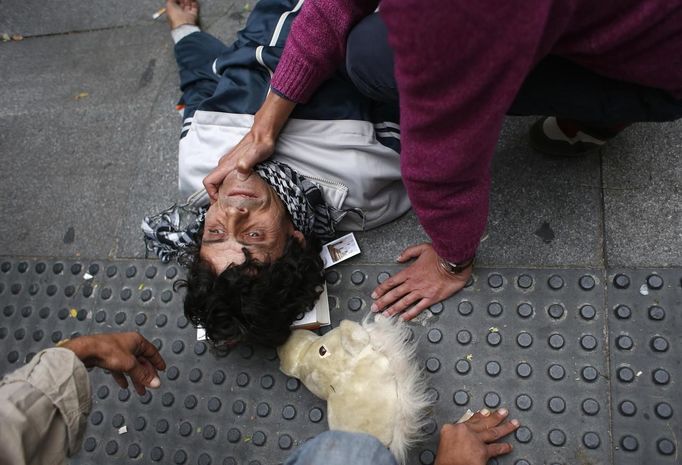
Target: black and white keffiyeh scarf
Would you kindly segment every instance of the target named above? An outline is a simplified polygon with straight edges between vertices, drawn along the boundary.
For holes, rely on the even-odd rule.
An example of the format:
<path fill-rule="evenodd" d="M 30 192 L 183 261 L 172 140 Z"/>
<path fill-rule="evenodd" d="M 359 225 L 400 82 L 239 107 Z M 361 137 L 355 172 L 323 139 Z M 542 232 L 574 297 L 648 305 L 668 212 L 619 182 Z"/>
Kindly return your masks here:
<path fill-rule="evenodd" d="M 333 237 L 335 224 L 340 220 L 338 210 L 328 206 L 318 186 L 304 176 L 300 174 L 284 163 L 268 160 L 255 166 L 254 171 L 270 185 L 287 208 L 295 228 L 307 236 L 313 234 L 321 239 L 327 239 Z"/>
<path fill-rule="evenodd" d="M 287 208 L 295 228 L 307 236 L 313 234 L 323 240 L 333 237 L 336 225 L 346 212 L 330 207 L 326 202 L 319 187 L 284 163 L 269 160 L 255 166 L 254 171 L 270 185 Z M 194 194 L 185 204 L 176 204 L 156 215 L 143 218 L 142 227 L 147 251 L 156 254 L 162 262 L 167 263 L 172 259 L 180 256 L 185 249 L 198 245 L 198 233 L 202 228 L 208 205 L 197 205 L 196 199 L 207 197 Z"/>

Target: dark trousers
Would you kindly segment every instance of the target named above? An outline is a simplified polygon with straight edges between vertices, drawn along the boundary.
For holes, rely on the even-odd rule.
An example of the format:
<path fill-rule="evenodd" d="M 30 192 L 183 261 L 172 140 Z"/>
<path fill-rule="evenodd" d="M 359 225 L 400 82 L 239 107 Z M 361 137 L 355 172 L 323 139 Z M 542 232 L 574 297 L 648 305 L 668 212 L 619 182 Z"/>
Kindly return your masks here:
<path fill-rule="evenodd" d="M 561 57 L 550 55 L 543 59 L 528 75 L 508 111 L 508 115 L 543 115 L 574 119 L 597 126 L 604 126 L 649 121 L 655 122 L 675 120 L 682 117 L 682 102 L 662 90 L 604 77 Z M 387 40 L 387 29 L 379 15 L 375 13 L 361 21 L 351 32 L 348 39 L 345 72 L 361 93 L 374 100 L 387 102 L 398 100 L 398 93 L 393 70 L 393 55 Z"/>

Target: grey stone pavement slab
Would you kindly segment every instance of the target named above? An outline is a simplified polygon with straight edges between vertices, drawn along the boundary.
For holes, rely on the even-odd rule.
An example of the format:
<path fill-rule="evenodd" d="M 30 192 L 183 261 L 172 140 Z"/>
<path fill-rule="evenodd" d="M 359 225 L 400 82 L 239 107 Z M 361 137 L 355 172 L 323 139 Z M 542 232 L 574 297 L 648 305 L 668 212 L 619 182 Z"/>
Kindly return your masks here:
<path fill-rule="evenodd" d="M 130 1 L 92 0 L 84 2 L 77 2 L 66 0 L 52 0 L 48 2 L 39 0 L 3 0 L 0 4 L 2 11 L 0 18 L 0 33 L 20 34 L 26 37 L 113 28 L 153 23 L 152 15 L 165 5 L 164 0 L 144 0 Z M 201 2 L 201 14 L 207 17 L 224 15 L 232 11 L 237 4 L 241 8 L 249 2 L 231 1 L 205 0 Z M 165 24 L 165 16 L 158 18 L 157 22 Z"/>

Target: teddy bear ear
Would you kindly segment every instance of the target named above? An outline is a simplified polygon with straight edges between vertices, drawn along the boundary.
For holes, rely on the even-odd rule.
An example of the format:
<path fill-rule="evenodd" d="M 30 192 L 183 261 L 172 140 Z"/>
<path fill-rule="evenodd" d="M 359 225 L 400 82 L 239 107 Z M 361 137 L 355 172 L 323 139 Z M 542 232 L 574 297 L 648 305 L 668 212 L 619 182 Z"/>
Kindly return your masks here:
<path fill-rule="evenodd" d="M 341 338 L 340 338 L 342 347 L 349 353 L 352 355 L 357 355 L 369 344 L 370 340 L 369 333 L 358 323 L 347 320 L 343 320 L 340 325 Z"/>
<path fill-rule="evenodd" d="M 309 330 L 294 330 L 286 342 L 277 348 L 277 352 L 280 360 L 280 367 L 281 371 L 290 376 L 298 377 L 303 357 L 305 353 L 313 342 L 320 338 Z"/>

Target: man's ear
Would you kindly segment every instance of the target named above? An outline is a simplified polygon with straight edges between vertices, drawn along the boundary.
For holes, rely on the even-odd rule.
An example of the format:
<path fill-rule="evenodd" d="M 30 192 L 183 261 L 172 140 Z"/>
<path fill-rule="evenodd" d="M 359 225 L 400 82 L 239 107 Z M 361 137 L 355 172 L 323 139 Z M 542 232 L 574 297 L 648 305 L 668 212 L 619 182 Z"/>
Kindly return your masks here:
<path fill-rule="evenodd" d="M 298 230 L 294 230 L 292 234 L 292 238 L 293 236 L 299 243 L 304 248 L 306 244 L 305 237 L 302 232 Z"/>

